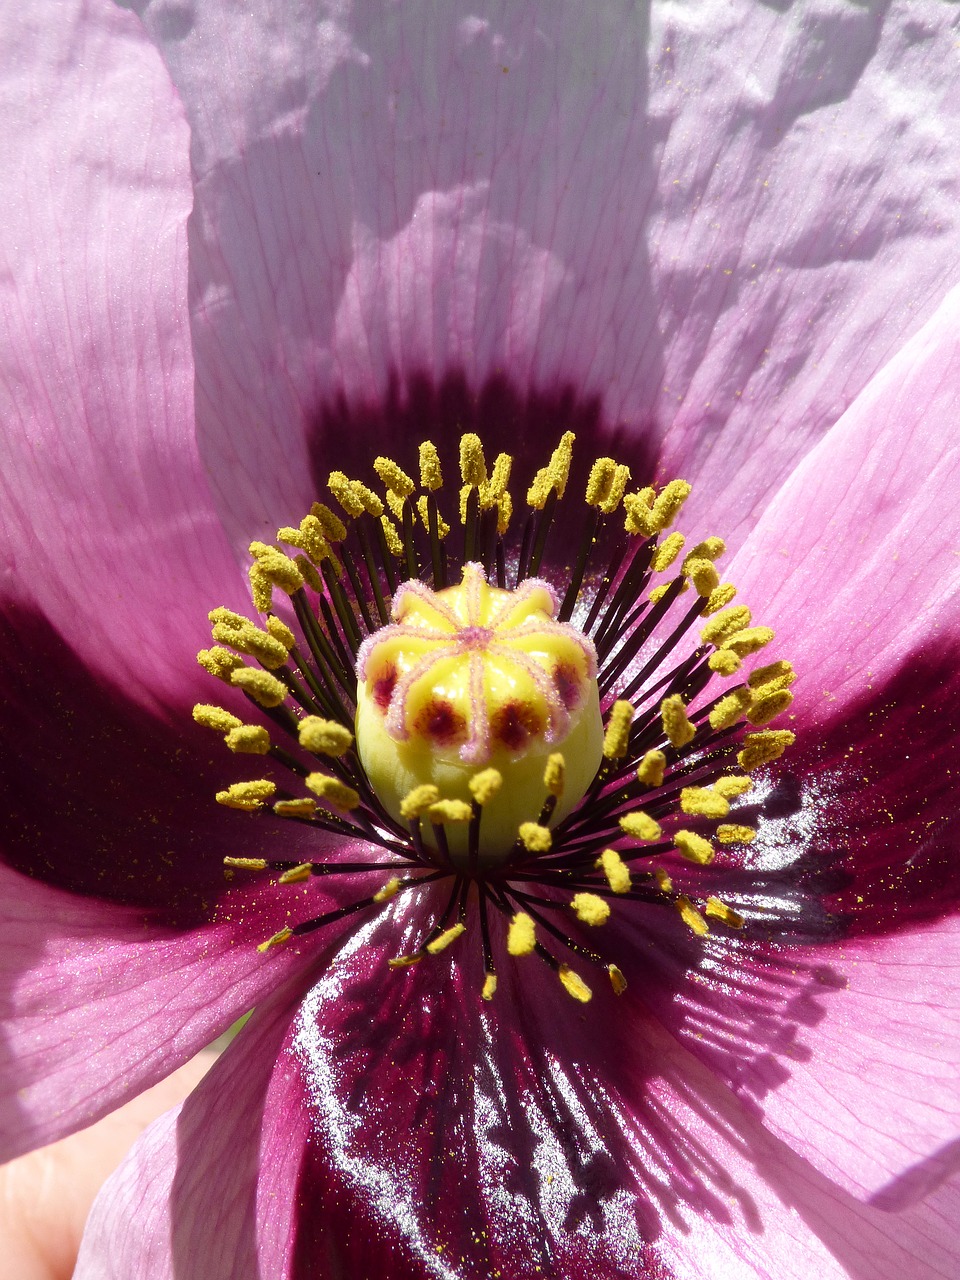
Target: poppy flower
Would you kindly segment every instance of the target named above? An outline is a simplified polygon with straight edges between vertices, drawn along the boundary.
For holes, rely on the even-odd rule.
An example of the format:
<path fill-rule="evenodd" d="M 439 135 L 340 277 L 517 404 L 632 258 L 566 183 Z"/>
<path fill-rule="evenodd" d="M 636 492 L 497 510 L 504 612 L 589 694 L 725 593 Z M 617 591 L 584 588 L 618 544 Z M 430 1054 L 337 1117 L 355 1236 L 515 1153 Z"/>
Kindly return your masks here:
<path fill-rule="evenodd" d="M 12 190 L 3 229 L 5 791 L 3 1111 L 8 1156 L 86 1124 L 171 1070 L 252 1007 L 253 1017 L 195 1094 L 141 1139 L 94 1207 L 78 1276 L 671 1276 L 952 1274 L 956 1269 L 955 865 L 957 482 L 957 233 L 948 20 L 856 10 L 719 9 L 695 15 L 605 5 L 588 37 L 573 7 L 474 10 L 428 5 L 349 16 L 302 7 L 278 25 L 269 7 L 144 5 L 141 17 L 99 3 L 7 15 L 3 140 Z M 513 678 L 541 691 L 462 723 L 456 697 L 413 704 L 410 605 L 426 609 L 442 662 L 467 654 L 458 695 L 503 639 L 506 611 L 469 612 L 485 589 L 526 592 Z M 510 758 L 543 746 L 539 790 L 513 844 L 488 840 L 482 810 L 499 796 L 535 795 L 488 761 L 491 737 Z M 409 798 L 428 781 L 398 777 L 396 744 L 418 734 L 467 766 L 466 794 Z M 387 741 L 369 753 L 338 672 L 354 655 Z M 584 641 L 554 632 L 535 671 L 526 657 L 530 629 L 573 626 L 595 649 L 602 730 L 588 724 L 594 659 Z M 601 774 L 561 817 L 563 780 L 594 749 Z M 667 564 L 676 480 L 682 482 L 685 553 Z M 493 458 L 511 456 L 514 512 L 502 511 Z M 774 630 L 774 660 L 755 658 L 743 631 Z M 431 443 L 454 500 L 434 507 Z M 228 659 L 210 654 L 209 611 Z M 433 833 L 460 822 L 461 846 Z"/>

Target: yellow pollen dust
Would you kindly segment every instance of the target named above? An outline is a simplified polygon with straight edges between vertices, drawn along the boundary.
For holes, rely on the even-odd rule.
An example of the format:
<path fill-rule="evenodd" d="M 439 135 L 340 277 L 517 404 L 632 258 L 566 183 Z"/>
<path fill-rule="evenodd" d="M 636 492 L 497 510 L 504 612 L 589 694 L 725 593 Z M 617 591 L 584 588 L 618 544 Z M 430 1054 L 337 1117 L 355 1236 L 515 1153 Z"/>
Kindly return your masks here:
<path fill-rule="evenodd" d="M 555 621 L 557 602 L 546 582 L 528 578 L 513 592 L 490 586 L 480 565 L 467 563 L 461 585 L 434 591 L 418 581 L 401 584 L 394 596 L 390 624 L 373 633 L 360 647 L 357 662 L 358 688 L 356 726 L 357 751 L 375 792 L 389 814 L 409 822 L 421 816 L 411 801 L 420 786 L 435 786 L 439 798 L 471 805 L 476 798 L 473 780 L 490 768 L 510 783 L 497 789 L 481 782 L 483 817 L 479 830 L 479 865 L 503 860 L 515 845 L 518 829 L 540 813 L 548 796 L 552 796 L 549 822 L 558 823 L 573 809 L 592 782 L 601 757 L 603 732 L 596 680 L 596 656 L 591 642 L 571 625 Z M 469 836 L 460 819 L 460 828 L 445 832 L 449 853 L 459 865 L 465 861 Z M 463 460 L 465 475 L 480 477 L 480 459 L 466 448 Z M 560 765 L 550 757 L 564 755 L 562 797 L 554 789 Z M 422 832 L 424 843 L 433 844 L 433 832 Z"/>

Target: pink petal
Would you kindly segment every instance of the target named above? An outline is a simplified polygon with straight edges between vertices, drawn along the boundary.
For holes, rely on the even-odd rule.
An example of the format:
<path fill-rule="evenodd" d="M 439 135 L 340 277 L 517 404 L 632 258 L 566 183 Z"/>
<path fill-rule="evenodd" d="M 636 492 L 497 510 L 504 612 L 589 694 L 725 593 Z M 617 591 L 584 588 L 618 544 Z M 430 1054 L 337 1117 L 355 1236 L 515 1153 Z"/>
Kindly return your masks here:
<path fill-rule="evenodd" d="M 4 991 L 4 1036 L 0 1059 L 0 1161 L 53 1140 L 93 1121 L 157 1081 L 201 1049 L 271 991 L 317 947 L 308 944 L 263 956 L 254 945 L 272 932 L 270 903 L 265 894 L 234 893 L 230 911 L 217 921 L 179 930 L 155 921 L 138 909 L 105 904 L 64 893 L 0 867 L 3 913 L 0 925 L 0 982 Z M 290 891 L 271 908 L 275 923 L 291 905 Z"/>
<path fill-rule="evenodd" d="M 0 110 L 0 158 L 13 199 L 5 200 L 0 218 L 0 407 L 7 445 L 0 491 L 0 550 L 5 570 L 4 594 L 44 615 L 91 668 L 108 674 L 144 702 L 183 701 L 182 681 L 203 638 L 203 610 L 232 589 L 236 571 L 213 517 L 193 438 L 193 364 L 186 321 L 186 220 L 191 208 L 187 123 L 165 70 L 135 17 L 102 0 L 64 0 L 52 15 L 44 6 L 6 7 L 0 37 L 5 75 Z"/>
<path fill-rule="evenodd" d="M 960 256 L 960 227 L 951 190 L 958 105 L 951 65 L 953 35 L 949 12 L 925 15 L 921 29 L 907 13 L 820 10 L 795 16 L 745 2 L 687 15 L 667 8 L 651 33 L 643 6 L 591 11 L 589 37 L 575 6 L 533 4 L 489 11 L 416 3 L 382 13 L 300 8 L 277 41 L 271 4 L 248 4 L 240 27 L 231 6 L 179 6 L 175 23 L 160 6 L 145 5 L 145 17 L 186 103 L 194 134 L 198 216 L 192 227 L 193 310 L 198 374 L 198 427 L 225 524 L 239 542 L 265 517 L 286 521 L 314 497 L 308 436 L 328 468 L 339 456 L 337 392 L 353 403 L 384 402 L 394 373 L 402 391 L 419 374 L 434 386 L 461 368 L 474 394 L 500 374 L 521 394 L 571 387 L 584 402 L 599 396 L 608 432 L 619 419 L 666 448 L 666 466 L 705 480 L 705 496 L 691 511 L 714 521 L 723 496 L 724 535 L 743 527 L 869 378 L 934 307 Z"/>
<path fill-rule="evenodd" d="M 770 1136 L 744 1107 L 626 996 L 586 1039 L 549 992 L 511 981 L 499 993 L 511 1007 L 480 1011 L 437 976 L 385 974 L 362 946 L 351 945 L 309 996 L 284 1040 L 285 1010 L 264 1010 L 181 1110 L 149 1131 L 105 1188 L 91 1216 L 77 1277 L 230 1280 L 316 1280 L 339 1275 L 484 1280 L 491 1275 L 653 1280 L 805 1280 L 814 1273 L 830 1280 L 950 1277 L 959 1259 L 950 1216 L 956 1190 L 943 1185 L 930 1202 L 895 1215 L 855 1202 Z"/>

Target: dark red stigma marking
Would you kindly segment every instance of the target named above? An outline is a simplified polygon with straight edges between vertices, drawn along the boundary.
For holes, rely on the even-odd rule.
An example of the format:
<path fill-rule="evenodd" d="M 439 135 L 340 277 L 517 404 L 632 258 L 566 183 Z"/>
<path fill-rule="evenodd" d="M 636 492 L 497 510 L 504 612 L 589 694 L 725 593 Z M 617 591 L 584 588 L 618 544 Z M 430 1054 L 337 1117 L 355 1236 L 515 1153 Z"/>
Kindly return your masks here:
<path fill-rule="evenodd" d="M 559 663 L 554 667 L 553 678 L 557 693 L 564 708 L 568 711 L 574 710 L 578 705 L 581 699 L 582 686 L 579 674 L 571 664 Z"/>
<path fill-rule="evenodd" d="M 458 713 L 448 701 L 441 699 L 432 699 L 418 715 L 415 726 L 415 731 L 425 736 L 429 736 L 437 745 L 448 747 L 462 742 L 466 736 L 466 722 L 463 716 Z"/>
<path fill-rule="evenodd" d="M 399 675 L 395 667 L 389 666 L 376 679 L 373 685 L 372 694 L 375 704 L 384 714 L 387 710 Z"/>
<path fill-rule="evenodd" d="M 516 752 L 524 749 L 532 738 L 542 733 L 545 727 L 531 707 L 523 702 L 516 701 L 506 704 L 497 714 L 492 728 L 495 741 L 509 750 Z"/>

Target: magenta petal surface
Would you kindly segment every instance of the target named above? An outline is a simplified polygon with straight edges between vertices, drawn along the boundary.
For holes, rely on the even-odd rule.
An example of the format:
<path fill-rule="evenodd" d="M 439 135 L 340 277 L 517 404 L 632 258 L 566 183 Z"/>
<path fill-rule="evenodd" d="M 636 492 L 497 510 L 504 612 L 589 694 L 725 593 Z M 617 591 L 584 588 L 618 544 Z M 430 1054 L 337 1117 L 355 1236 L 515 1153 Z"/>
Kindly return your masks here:
<path fill-rule="evenodd" d="M 63 0 L 50 6 L 5 6 L 0 29 L 4 85 L 0 94 L 0 157 L 11 197 L 0 212 L 0 415 L 4 423 L 5 450 L 0 491 L 0 593 L 46 618 L 93 670 L 104 672 L 141 702 L 154 706 L 178 697 L 184 671 L 191 670 L 206 601 L 228 592 L 235 569 L 215 522 L 193 436 L 193 362 L 187 325 L 186 222 L 191 206 L 188 129 L 176 92 L 136 17 L 103 0 L 82 4 Z"/>
<path fill-rule="evenodd" d="M 857 1202 L 764 1130 L 758 1119 L 652 1020 L 635 997 L 599 995 L 593 1036 L 587 1037 L 561 994 L 538 980 L 505 983 L 493 1006 L 480 1009 L 452 972 L 449 984 L 419 969 L 385 984 L 378 930 L 350 941 L 284 1030 L 289 1008 L 264 1009 L 181 1111 L 148 1133 L 105 1189 L 95 1209 L 78 1273 L 81 1280 L 144 1275 L 153 1280 L 330 1280 L 338 1276 L 381 1276 L 388 1280 L 484 1280 L 499 1273 L 522 1280 L 542 1275 L 599 1280 L 809 1280 L 895 1280 L 898 1275 L 947 1280 L 959 1259 L 951 1223 L 957 1191 L 946 1183 L 924 1204 L 905 1204 L 897 1215 Z"/>
<path fill-rule="evenodd" d="M 318 405 L 343 391 L 350 399 L 382 398 L 392 377 L 441 379 L 459 369 L 477 391 L 496 372 L 549 394 L 567 383 L 600 399 L 608 429 L 622 419 L 663 447 L 666 467 L 706 481 L 691 510 L 706 522 L 733 486 L 739 517 L 724 500 L 724 536 L 743 531 L 796 462 L 936 304 L 960 260 L 960 226 L 951 189 L 958 104 L 950 10 L 822 8 L 786 12 L 746 0 L 682 9 L 609 3 L 586 12 L 576 4 L 409 3 L 398 7 L 300 5 L 277 36 L 274 5 L 247 4 L 241 24 L 229 5 L 139 3 L 185 103 L 194 132 L 197 214 L 191 228 L 192 307 L 198 382 L 198 432 L 225 525 L 237 541 L 285 520 L 314 497 L 306 463 Z"/>
<path fill-rule="evenodd" d="M 4 904 L 0 935 L 0 979 L 4 992 L 4 1018 L 0 1048 L 0 1161 L 47 1142 L 92 1122 L 157 1081 L 194 1054 L 282 982 L 284 974 L 304 960 L 293 951 L 264 962 L 254 945 L 271 931 L 261 914 L 264 903 L 239 894 L 224 917 L 191 930 L 176 930 L 153 921 L 141 911 L 81 898 L 24 878 L 0 866 L 0 887 Z"/>

